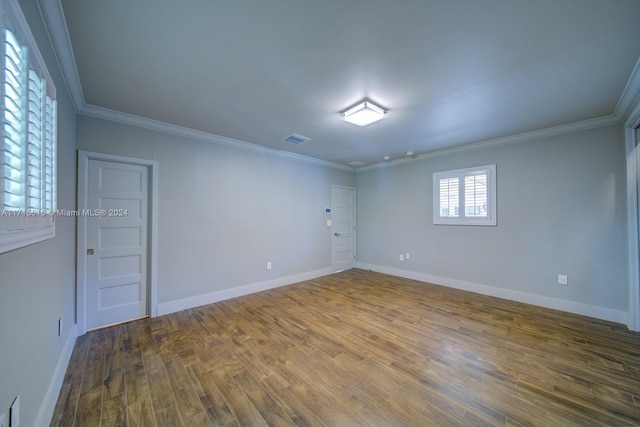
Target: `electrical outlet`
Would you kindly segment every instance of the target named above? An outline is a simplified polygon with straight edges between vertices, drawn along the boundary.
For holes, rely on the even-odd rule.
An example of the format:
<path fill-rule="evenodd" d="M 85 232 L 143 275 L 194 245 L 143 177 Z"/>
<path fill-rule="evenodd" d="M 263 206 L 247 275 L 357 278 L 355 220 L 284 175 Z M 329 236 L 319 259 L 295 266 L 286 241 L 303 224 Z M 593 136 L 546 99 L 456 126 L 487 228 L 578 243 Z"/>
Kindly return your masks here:
<path fill-rule="evenodd" d="M 266 264 L 266 268 L 267 270 L 271 270 L 272 268 L 272 262 L 270 261 L 269 260 Z"/>
<path fill-rule="evenodd" d="M 405 256 L 405 260 L 409 260 L 410 258 L 410 253 L 406 253 Z"/>
<path fill-rule="evenodd" d="M 558 285 L 567 286 L 568 286 L 568 276 L 563 274 L 558 274 Z"/>
<path fill-rule="evenodd" d="M 9 427 L 19 427 L 20 421 L 20 396 L 18 395 L 15 399 L 10 408 L 10 423 Z"/>
<path fill-rule="evenodd" d="M 405 258 L 404 254 L 400 254 L 399 256 L 399 260 L 402 261 L 406 260 L 405 259 Z"/>

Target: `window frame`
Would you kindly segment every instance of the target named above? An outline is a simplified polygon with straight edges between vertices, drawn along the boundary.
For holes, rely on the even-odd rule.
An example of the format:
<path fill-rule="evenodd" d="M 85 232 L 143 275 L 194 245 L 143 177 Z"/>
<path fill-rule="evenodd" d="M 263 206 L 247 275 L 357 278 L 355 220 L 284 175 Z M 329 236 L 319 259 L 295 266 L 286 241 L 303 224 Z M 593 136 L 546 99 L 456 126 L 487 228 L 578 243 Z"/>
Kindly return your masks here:
<path fill-rule="evenodd" d="M 489 226 L 497 226 L 496 180 L 496 164 L 491 164 L 460 169 L 440 171 L 433 173 L 433 225 L 466 225 Z M 476 175 L 486 175 L 486 195 L 487 215 L 482 217 L 466 215 L 465 190 L 465 177 L 473 176 Z M 440 182 L 441 180 L 457 178 L 458 182 L 458 216 L 453 216 L 441 215 Z"/>
<path fill-rule="evenodd" d="M 56 88 L 17 0 L 0 0 L 0 50 L 0 107 L 4 121 L 0 125 L 0 254 L 55 237 L 55 215 L 57 211 L 57 107 Z M 8 156 L 10 146 L 16 146 L 16 141 L 8 141 L 5 115 L 8 111 L 6 102 L 7 98 L 7 90 L 12 88 L 4 83 L 12 78 L 6 68 L 5 52 L 11 42 L 7 41 L 9 31 L 19 45 L 24 66 L 20 68 L 20 78 L 25 85 L 20 94 L 20 127 L 19 134 L 20 158 L 15 168 Z M 11 186 L 18 188 L 21 200 L 19 206 L 13 203 L 8 190 Z M 12 174 L 15 170 L 20 181 L 13 181 L 13 175 L 10 180 L 6 173 Z"/>

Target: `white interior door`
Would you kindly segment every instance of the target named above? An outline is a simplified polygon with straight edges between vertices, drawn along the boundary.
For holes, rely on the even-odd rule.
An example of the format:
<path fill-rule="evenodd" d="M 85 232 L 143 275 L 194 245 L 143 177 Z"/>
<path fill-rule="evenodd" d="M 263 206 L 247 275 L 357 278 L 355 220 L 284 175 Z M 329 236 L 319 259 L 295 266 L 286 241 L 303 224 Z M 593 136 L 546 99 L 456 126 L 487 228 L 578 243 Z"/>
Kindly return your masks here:
<path fill-rule="evenodd" d="M 354 267 L 356 256 L 356 219 L 355 188 L 336 186 L 332 186 L 332 221 L 333 243 L 333 271 L 337 272 L 350 269 Z"/>
<path fill-rule="evenodd" d="M 86 209 L 81 213 L 86 222 L 86 329 L 91 329 L 130 320 L 148 315 L 147 301 L 148 295 L 147 277 L 148 215 L 148 170 L 146 166 L 90 159 L 88 165 L 86 196 Z"/>

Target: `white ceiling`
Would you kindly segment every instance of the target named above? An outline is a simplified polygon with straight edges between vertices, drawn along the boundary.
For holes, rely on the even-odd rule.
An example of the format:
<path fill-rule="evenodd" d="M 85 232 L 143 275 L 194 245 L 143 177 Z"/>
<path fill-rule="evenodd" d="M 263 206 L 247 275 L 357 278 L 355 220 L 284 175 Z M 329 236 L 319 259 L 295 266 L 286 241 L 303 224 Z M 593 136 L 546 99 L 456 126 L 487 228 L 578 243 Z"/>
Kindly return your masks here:
<path fill-rule="evenodd" d="M 358 161 L 377 164 L 387 155 L 399 159 L 407 150 L 422 153 L 615 114 L 617 105 L 640 54 L 640 1 L 636 0 L 248 0 L 61 0 L 85 103 L 200 131 L 343 164 Z M 390 111 L 386 119 L 362 129 L 339 120 L 339 113 L 366 96 Z M 295 146 L 280 140 L 294 132 L 312 138 L 309 142 Z"/>

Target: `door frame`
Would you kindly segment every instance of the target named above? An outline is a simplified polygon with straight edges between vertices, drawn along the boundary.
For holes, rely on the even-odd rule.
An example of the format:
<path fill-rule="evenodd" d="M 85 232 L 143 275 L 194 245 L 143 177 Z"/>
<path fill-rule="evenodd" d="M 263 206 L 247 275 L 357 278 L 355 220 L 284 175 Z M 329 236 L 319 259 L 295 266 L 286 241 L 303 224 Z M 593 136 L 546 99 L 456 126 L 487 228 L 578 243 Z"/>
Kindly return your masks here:
<path fill-rule="evenodd" d="M 355 187 L 351 187 L 342 185 L 337 185 L 333 184 L 331 190 L 331 208 L 333 213 L 335 207 L 334 204 L 334 189 L 342 189 L 353 190 L 353 227 L 354 227 L 352 240 L 354 257 L 355 257 L 353 261 L 354 267 L 357 260 L 357 190 Z M 335 255 L 336 247 L 336 240 L 333 235 L 334 231 L 332 225 L 331 231 L 331 242 L 332 240 L 331 251 L 332 267 L 333 273 L 336 273 L 336 259 Z M 333 217 L 332 219 L 332 223 L 333 225 Z"/>
<path fill-rule="evenodd" d="M 148 234 L 147 257 L 147 305 L 146 310 L 150 317 L 157 317 L 157 304 L 158 232 L 157 214 L 158 210 L 158 161 L 93 152 L 78 149 L 77 222 L 77 239 L 76 256 L 77 260 L 76 273 L 76 321 L 79 335 L 85 334 L 87 330 L 87 238 L 87 218 L 81 214 L 87 207 L 88 169 L 90 160 L 99 160 L 147 167 L 149 172 L 148 177 L 149 196 L 148 207 Z"/>
<path fill-rule="evenodd" d="M 640 234 L 639 183 L 638 168 L 640 164 L 640 141 L 638 141 L 638 126 L 640 126 L 640 101 L 637 100 L 625 122 L 626 173 L 627 177 L 627 208 L 628 242 L 629 306 L 627 326 L 631 331 L 640 331 Z"/>

